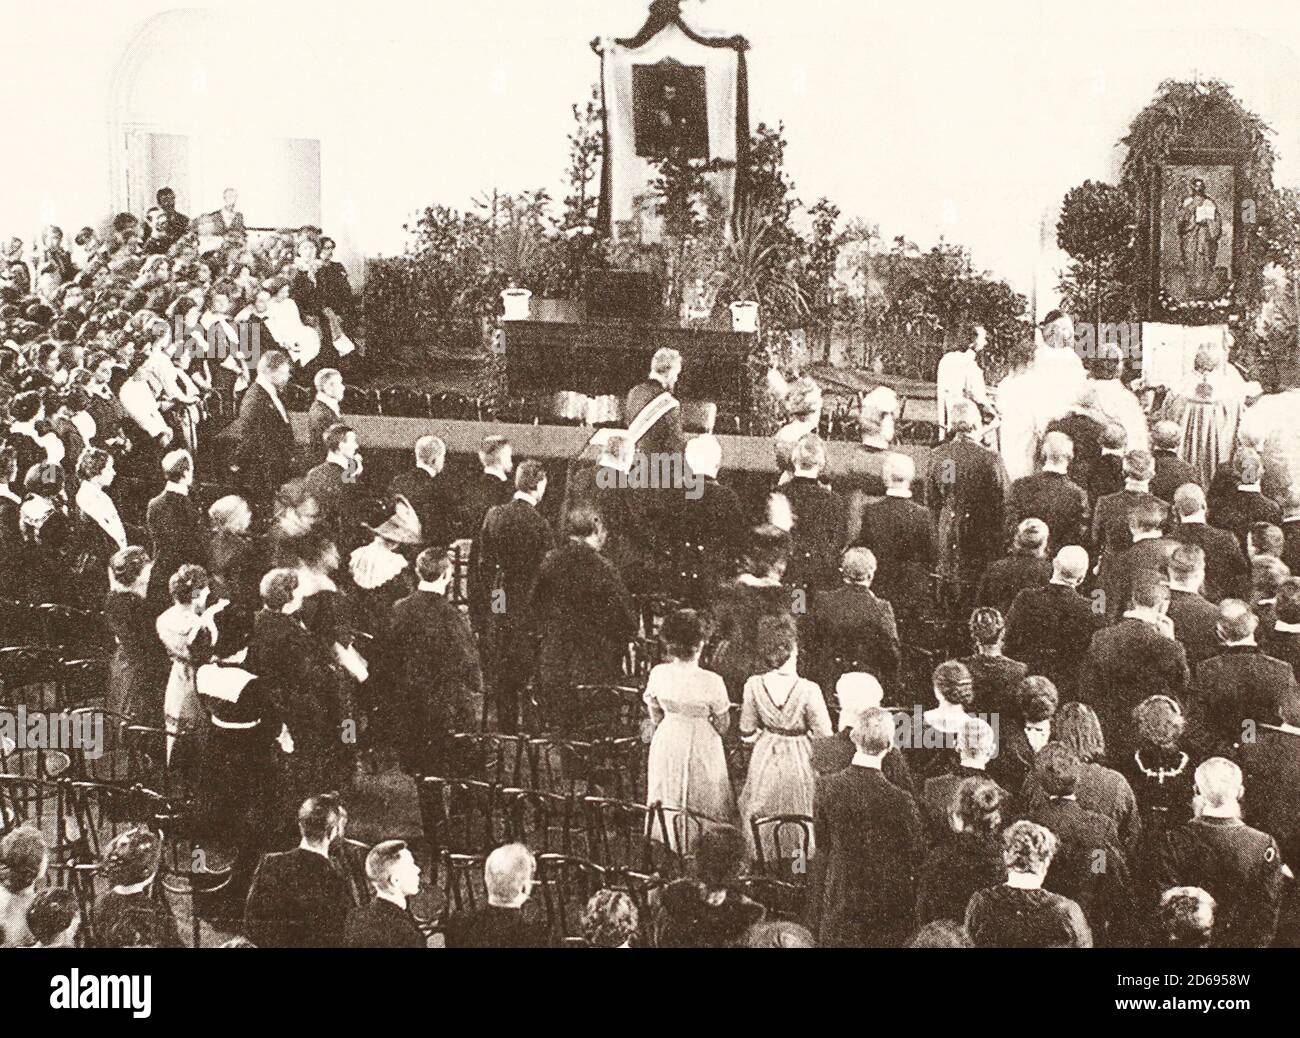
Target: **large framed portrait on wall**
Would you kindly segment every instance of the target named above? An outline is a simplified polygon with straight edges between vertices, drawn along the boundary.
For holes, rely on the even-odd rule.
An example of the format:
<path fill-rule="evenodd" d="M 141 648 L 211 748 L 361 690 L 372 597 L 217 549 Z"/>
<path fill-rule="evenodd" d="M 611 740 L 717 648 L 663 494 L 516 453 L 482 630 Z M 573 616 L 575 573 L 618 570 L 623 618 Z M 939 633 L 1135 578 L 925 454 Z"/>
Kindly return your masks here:
<path fill-rule="evenodd" d="M 1235 256 L 1239 229 L 1236 224 L 1238 181 L 1236 165 L 1223 162 L 1189 161 L 1164 164 L 1158 177 L 1158 231 L 1157 282 L 1161 295 L 1176 305 L 1225 299 L 1230 295 L 1236 274 Z"/>
<path fill-rule="evenodd" d="M 676 154 L 683 158 L 707 160 L 709 156 L 709 130 L 706 76 L 704 67 L 686 65 L 669 58 L 654 64 L 637 64 L 632 67 L 634 135 L 637 155 L 646 158 L 660 158 Z"/>

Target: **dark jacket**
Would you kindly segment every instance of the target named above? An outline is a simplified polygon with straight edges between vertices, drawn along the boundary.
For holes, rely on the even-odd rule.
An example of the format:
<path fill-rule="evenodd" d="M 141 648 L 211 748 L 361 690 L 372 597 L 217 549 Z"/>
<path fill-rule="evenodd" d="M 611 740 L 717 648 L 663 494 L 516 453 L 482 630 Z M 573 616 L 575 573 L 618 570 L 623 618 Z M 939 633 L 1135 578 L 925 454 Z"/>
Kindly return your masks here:
<path fill-rule="evenodd" d="M 1008 536 L 1026 518 L 1038 518 L 1047 524 L 1050 533 L 1049 550 L 1053 554 L 1062 547 L 1073 544 L 1084 545 L 1088 512 L 1088 499 L 1083 489 L 1071 480 L 1067 474 L 1042 471 L 1019 479 L 1012 484 L 1007 512 L 1008 524 Z"/>
<path fill-rule="evenodd" d="M 1163 694 L 1184 701 L 1189 675 L 1185 652 L 1177 642 L 1165 636 L 1144 620 L 1136 617 L 1125 617 L 1112 627 L 1094 634 L 1080 673 L 1077 695 L 1094 707 L 1109 742 L 1110 754 L 1117 757 L 1132 751 L 1133 727 L 1131 711 L 1150 695 Z"/>
<path fill-rule="evenodd" d="M 850 766 L 856 751 L 852 742 L 850 729 L 844 729 L 836 734 L 812 739 L 812 763 L 815 773 L 829 775 L 842 771 Z M 917 791 L 906 758 L 897 748 L 888 751 L 882 759 L 882 772 L 887 779 L 899 788 L 914 795 Z"/>
<path fill-rule="evenodd" d="M 1079 663 L 1087 650 L 1093 634 L 1104 622 L 1104 614 L 1095 609 L 1093 600 L 1064 585 L 1050 583 L 1043 587 L 1025 589 L 1016 596 L 1007 618 L 1004 650 L 1009 657 L 1026 662 L 1032 673 L 1044 675 L 1054 682 L 1063 696 L 1071 694 L 1075 686 Z"/>
<path fill-rule="evenodd" d="M 250 492 L 265 497 L 270 497 L 291 478 L 295 470 L 296 443 L 291 425 L 280 413 L 267 391 L 260 383 L 254 382 L 243 396 L 237 421 L 237 446 L 234 453 L 234 459 Z"/>
<path fill-rule="evenodd" d="M 1249 591 L 1249 570 L 1243 547 L 1229 531 L 1202 523 L 1180 522 L 1171 528 L 1170 536 L 1183 543 L 1199 546 L 1205 552 L 1206 568 L 1204 595 L 1209 601 L 1216 602 L 1226 597 L 1246 598 Z"/>
<path fill-rule="evenodd" d="M 863 510 L 861 527 L 856 543 L 872 549 L 877 558 L 878 567 L 873 587 L 878 595 L 890 601 L 901 616 L 923 611 L 931 596 L 931 575 L 936 569 L 935 531 L 930 511 L 912 499 L 886 496 L 880 500 L 868 503 Z"/>
<path fill-rule="evenodd" d="M 424 544 L 429 546 L 448 547 L 457 540 L 479 531 L 469 531 L 461 501 L 442 474 L 435 478 L 422 468 L 412 468 L 396 476 L 389 484 L 387 494 L 390 504 L 400 496 L 406 498 L 413 507 L 420 521 Z"/>
<path fill-rule="evenodd" d="M 1216 503 L 1210 510 L 1209 519 L 1214 526 L 1231 531 L 1236 537 L 1244 552 L 1248 534 L 1252 524 L 1258 521 L 1280 526 L 1282 515 L 1281 507 L 1260 492 L 1235 489 Z"/>
<path fill-rule="evenodd" d="M 939 446 L 931 454 L 927 481 L 929 505 L 936 522 L 939 569 L 946 578 L 974 581 L 992 558 L 999 556 L 1005 524 L 1005 508 L 1008 483 L 1005 468 L 998 454 L 962 435 Z"/>
<path fill-rule="evenodd" d="M 1006 720 L 1019 716 L 1018 697 L 1019 686 L 1031 671 L 1026 664 L 1003 655 L 986 655 L 977 654 L 960 660 L 971 673 L 975 697 L 967 709 L 970 714 L 996 714 Z"/>
<path fill-rule="evenodd" d="M 1198 470 L 1184 460 L 1174 451 L 1156 449 L 1152 452 L 1155 465 L 1155 473 L 1149 487 L 1151 494 L 1172 505 L 1174 495 L 1178 488 L 1186 484 L 1201 484 Z"/>
<path fill-rule="evenodd" d="M 344 929 L 343 945 L 349 948 L 425 948 L 426 941 L 409 910 L 403 910 L 391 901 L 375 897 L 363 908 L 354 908 L 348 915 Z"/>
<path fill-rule="evenodd" d="M 1300 864 L 1300 730 L 1270 725 L 1259 725 L 1253 742 L 1242 744 L 1238 753 L 1245 785 L 1244 818 L 1250 825 L 1271 835 L 1279 844 L 1283 862 Z"/>
<path fill-rule="evenodd" d="M 809 920 L 821 947 L 898 947 L 913 929 L 915 881 L 925 856 L 922 823 L 913 797 L 888 781 L 879 770 L 852 765 L 838 774 L 817 777 L 814 805 L 815 827 L 818 839 L 809 898 Z"/>
<path fill-rule="evenodd" d="M 801 670 L 825 692 L 833 691 L 840 676 L 847 670 L 862 669 L 878 678 L 889 702 L 895 701 L 901 651 L 898 633 L 891 604 L 876 596 L 870 589 L 855 585 L 845 585 L 835 589 L 814 594 L 807 613 L 801 618 Z"/>
<path fill-rule="evenodd" d="M 1295 676 L 1289 664 L 1271 657 L 1255 646 L 1226 646 L 1220 653 L 1197 664 L 1192 683 L 1191 720 L 1210 741 L 1204 748 L 1217 747 L 1224 752 L 1247 737 L 1245 723 L 1274 725 L 1281 724 L 1280 704 L 1295 689 Z"/>
<path fill-rule="evenodd" d="M 1017 594 L 1027 588 L 1044 586 L 1050 581 L 1053 573 L 1053 565 L 1047 559 L 1036 556 L 1013 555 L 994 561 L 986 570 L 980 584 L 977 596 L 977 605 L 995 608 L 1006 617 Z"/>
<path fill-rule="evenodd" d="M 1169 606 L 1166 615 L 1173 621 L 1176 640 L 1183 645 L 1189 664 L 1193 666 L 1202 660 L 1218 653 L 1222 645 L 1217 632 L 1218 611 L 1216 606 L 1201 595 L 1181 590 L 1171 589 Z"/>
<path fill-rule="evenodd" d="M 1121 553 L 1133 544 L 1129 521 L 1131 511 L 1138 505 L 1158 500 L 1146 492 L 1124 489 L 1097 499 L 1093 517 L 1092 539 L 1097 555 L 1101 558 L 1104 572 L 1105 559 L 1109 556 Z"/>
<path fill-rule="evenodd" d="M 521 499 L 515 499 L 504 505 L 493 508 L 487 513 L 475 547 L 475 558 L 470 571 L 471 612 L 490 621 L 498 645 L 504 651 L 526 651 L 525 641 L 529 627 L 529 605 L 544 557 L 554 546 L 554 537 L 550 525 L 534 506 Z"/>
<path fill-rule="evenodd" d="M 648 455 L 656 453 L 665 454 L 680 454 L 685 445 L 686 439 L 682 430 L 680 405 L 673 408 L 645 433 L 637 445 L 638 452 Z M 653 379 L 648 379 L 630 389 L 625 400 L 623 411 L 624 426 L 629 427 L 648 404 L 667 391 L 662 383 Z"/>
<path fill-rule="evenodd" d="M 503 908 L 489 905 L 479 909 L 462 913 L 454 913 L 448 918 L 445 929 L 445 947 L 450 948 L 546 948 L 549 942 L 544 924 L 528 919 L 521 909 Z"/>
<path fill-rule="evenodd" d="M 1216 947 L 1269 947 L 1275 935 L 1284 883 L 1277 840 L 1237 819 L 1195 818 L 1183 826 L 1166 833 L 1156 846 L 1150 866 L 1155 889 L 1162 891 L 1175 886 L 1196 886 L 1205 890 L 1217 901 L 1213 942 Z"/>
<path fill-rule="evenodd" d="M 826 485 L 813 478 L 796 476 L 778 490 L 788 500 L 794 519 L 791 535 L 791 557 L 785 579 L 791 586 L 817 588 L 831 587 L 835 584 L 840 555 L 846 543 L 846 512 L 843 500 Z"/>
<path fill-rule="evenodd" d="M 964 834 L 940 843 L 931 850 L 925 861 L 919 878 L 916 909 L 916 922 L 919 927 L 937 920 L 948 920 L 958 925 L 964 925 L 968 902 L 977 891 L 1005 882 L 1006 870 L 1002 857 L 1000 840 Z"/>
<path fill-rule="evenodd" d="M 147 597 L 156 607 L 165 608 L 172 603 L 168 587 L 171 576 L 184 564 L 207 564 L 207 553 L 210 534 L 200 510 L 191 497 L 165 490 L 149 502 L 146 512 L 146 522 L 152 545 L 151 557 L 154 561 Z"/>
<path fill-rule="evenodd" d="M 1169 559 L 1179 543 L 1164 536 L 1142 539 L 1121 552 L 1103 556 L 1101 561 L 1100 582 L 1106 596 L 1105 604 L 1107 614 L 1112 620 L 1122 614 L 1128 607 L 1135 582 L 1141 575 L 1154 573 L 1162 580 L 1167 578 Z"/>
<path fill-rule="evenodd" d="M 326 857 L 301 847 L 288 852 L 269 854 L 263 858 L 254 876 L 245 911 L 245 926 L 250 940 L 260 948 L 336 948 L 341 946 L 347 913 L 353 906 L 344 879 Z"/>
<path fill-rule="evenodd" d="M 313 401 L 307 413 L 307 444 L 305 450 L 305 459 L 308 465 L 315 466 L 325 461 L 328 453 L 323 441 L 324 435 L 329 428 L 344 421 L 332 408 L 318 399 Z"/>

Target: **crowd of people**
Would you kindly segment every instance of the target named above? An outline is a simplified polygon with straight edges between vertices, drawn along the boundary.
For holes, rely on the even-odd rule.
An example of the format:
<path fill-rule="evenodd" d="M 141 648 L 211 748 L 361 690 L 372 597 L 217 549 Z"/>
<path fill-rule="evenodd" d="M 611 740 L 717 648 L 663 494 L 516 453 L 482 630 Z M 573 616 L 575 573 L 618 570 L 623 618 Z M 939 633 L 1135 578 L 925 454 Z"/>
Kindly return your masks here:
<path fill-rule="evenodd" d="M 685 432 L 674 392 L 683 360 L 665 348 L 626 400 L 625 431 L 565 474 L 558 530 L 542 508 L 551 480 L 542 460 L 515 461 L 508 439 L 486 435 L 471 479 L 451 479 L 445 441 L 423 436 L 397 478 L 374 487 L 344 403 L 355 306 L 331 241 L 312 227 L 251 241 L 231 191 L 220 210 L 190 221 L 165 191 L 144 220 L 119 215 L 106 242 L 85 229 L 69 250 L 51 227 L 28 264 L 21 241 L 10 243 L 0 275 L 0 599 L 75 604 L 101 615 L 115 642 L 104 706 L 111 716 L 165 729 L 167 768 L 186 795 L 186 833 L 229 857 L 230 882 L 196 896 L 196 912 L 235 922 L 243 940 L 265 946 L 423 946 L 430 937 L 409 906 L 437 865 L 439 804 L 419 786 L 425 841 L 386 840 L 362 850 L 344 840 L 347 795 L 362 771 L 394 762 L 416 780 L 458 773 L 453 734 L 579 731 L 585 722 L 576 688 L 641 684 L 646 724 L 645 793 L 668 823 L 653 835 L 682 861 L 643 904 L 621 888 L 597 891 L 581 918 L 588 945 L 902 946 L 1294 945 L 1298 938 L 1292 865 L 1300 858 L 1300 577 L 1300 495 L 1239 435 L 1224 449 L 1178 406 L 1113 421 L 1092 382 L 1033 438 L 1034 469 L 1012 480 L 1003 455 L 988 445 L 977 392 L 941 396 L 942 443 L 923 454 L 896 444 L 897 397 L 883 386 L 858 401 L 859 442 L 831 450 L 817 433 L 821 390 L 807 378 L 788 386 L 789 423 L 774 439 L 776 477 L 757 500 L 729 485 L 721 441 Z M 182 944 L 158 879 L 165 837 L 148 823 L 120 833 L 105 852 L 93 939 L 110 947 Z M 76 941 L 81 908 L 67 890 L 42 887 L 53 850 L 40 830 L 15 825 L 0 839 L 0 934 L 5 944 L 52 946 Z M 511 842 L 485 857 L 486 907 L 448 914 L 441 929 L 446 946 L 543 946 L 554 939 L 527 909 L 536 877 L 533 851 Z M 746 893 L 739 880 L 777 864 L 805 898 L 798 920 Z M 296 441 L 282 394 L 292 379 L 314 387 L 305 445 Z M 200 467 L 223 489 L 204 512 L 195 499 Z M 629 648 L 655 639 L 654 666 L 629 669 Z M 211 421 L 231 421 L 230 451 L 214 448 Z M 645 484 L 628 475 L 646 466 L 681 476 Z M 234 347 L 258 326 L 255 357 Z"/>

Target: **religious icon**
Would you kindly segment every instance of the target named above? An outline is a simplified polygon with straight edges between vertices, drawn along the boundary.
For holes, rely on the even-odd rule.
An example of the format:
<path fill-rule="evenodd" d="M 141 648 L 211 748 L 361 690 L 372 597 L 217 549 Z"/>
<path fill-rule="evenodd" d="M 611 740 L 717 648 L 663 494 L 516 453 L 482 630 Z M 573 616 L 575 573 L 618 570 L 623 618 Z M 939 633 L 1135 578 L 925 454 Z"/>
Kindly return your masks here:
<path fill-rule="evenodd" d="M 1229 293 L 1232 277 L 1232 248 L 1234 199 L 1233 168 L 1229 166 L 1172 166 L 1164 171 L 1161 229 L 1161 286 L 1170 297 L 1181 302 L 1222 299 Z"/>
<path fill-rule="evenodd" d="M 634 65 L 633 70 L 634 130 L 637 155 L 647 158 L 675 156 L 693 159 L 709 159 L 707 96 L 704 68 L 696 66 L 686 66 L 674 61 L 666 60 L 654 65 Z"/>

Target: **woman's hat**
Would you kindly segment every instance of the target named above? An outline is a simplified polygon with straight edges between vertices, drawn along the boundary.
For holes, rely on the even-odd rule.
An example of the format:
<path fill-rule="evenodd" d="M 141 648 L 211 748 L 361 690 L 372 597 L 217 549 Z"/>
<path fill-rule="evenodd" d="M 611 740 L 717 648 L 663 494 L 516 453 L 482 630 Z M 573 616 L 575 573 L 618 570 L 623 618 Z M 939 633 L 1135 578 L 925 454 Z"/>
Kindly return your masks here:
<path fill-rule="evenodd" d="M 413 507 L 405 497 L 398 496 L 396 501 L 394 514 L 377 527 L 365 527 L 377 535 L 395 544 L 410 545 L 421 545 L 424 539 L 420 521 Z"/>

